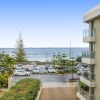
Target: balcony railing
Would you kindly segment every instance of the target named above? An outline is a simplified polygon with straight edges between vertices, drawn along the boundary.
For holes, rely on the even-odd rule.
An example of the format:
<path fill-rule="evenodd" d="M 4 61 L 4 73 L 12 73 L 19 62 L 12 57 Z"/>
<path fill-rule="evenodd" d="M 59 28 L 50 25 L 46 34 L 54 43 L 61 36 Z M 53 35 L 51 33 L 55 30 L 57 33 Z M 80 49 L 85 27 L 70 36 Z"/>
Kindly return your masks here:
<path fill-rule="evenodd" d="M 85 29 L 87 30 L 83 30 L 83 37 L 94 37 L 95 33 L 95 29 Z"/>
<path fill-rule="evenodd" d="M 95 51 L 82 51 L 82 57 L 85 58 L 90 58 L 94 59 L 95 57 Z"/>
<path fill-rule="evenodd" d="M 80 87 L 78 87 L 78 92 L 87 100 L 89 100 L 89 93 L 84 90 Z"/>
<path fill-rule="evenodd" d="M 90 100 L 95 100 L 95 96 L 93 95 L 91 95 L 90 98 Z"/>
<path fill-rule="evenodd" d="M 94 81 L 95 81 L 95 74 L 93 73 L 91 73 L 91 80 Z"/>
<path fill-rule="evenodd" d="M 95 100 L 95 96 L 91 94 L 92 95 L 89 95 L 88 91 L 86 91 L 79 86 L 77 88 L 79 93 L 87 100 Z"/>
<path fill-rule="evenodd" d="M 89 76 L 89 73 L 87 71 L 83 73 L 85 74 L 81 75 L 86 79 L 90 81 L 95 81 L 95 74 L 93 73 L 92 72 Z"/>

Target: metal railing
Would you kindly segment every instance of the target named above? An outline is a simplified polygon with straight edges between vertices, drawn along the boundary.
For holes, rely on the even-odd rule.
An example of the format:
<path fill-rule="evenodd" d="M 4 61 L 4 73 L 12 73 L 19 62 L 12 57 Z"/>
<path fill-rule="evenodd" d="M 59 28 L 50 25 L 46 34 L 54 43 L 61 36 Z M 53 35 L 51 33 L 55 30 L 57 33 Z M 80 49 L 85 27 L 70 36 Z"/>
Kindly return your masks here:
<path fill-rule="evenodd" d="M 82 87 L 78 86 L 78 92 L 87 100 L 89 100 L 89 93 L 81 88 Z"/>
<path fill-rule="evenodd" d="M 83 30 L 83 37 L 91 37 L 89 36 L 94 37 L 95 33 L 95 29 L 85 29 L 87 30 Z"/>
<path fill-rule="evenodd" d="M 87 92 L 89 91 L 86 91 L 79 86 L 77 86 L 78 92 L 87 100 L 95 100 L 95 96 L 93 95 L 91 95 Z"/>
<path fill-rule="evenodd" d="M 95 56 L 95 51 L 91 51 L 87 50 L 88 51 L 83 50 L 85 51 L 82 51 L 82 57 L 85 58 L 93 58 L 94 60 Z"/>

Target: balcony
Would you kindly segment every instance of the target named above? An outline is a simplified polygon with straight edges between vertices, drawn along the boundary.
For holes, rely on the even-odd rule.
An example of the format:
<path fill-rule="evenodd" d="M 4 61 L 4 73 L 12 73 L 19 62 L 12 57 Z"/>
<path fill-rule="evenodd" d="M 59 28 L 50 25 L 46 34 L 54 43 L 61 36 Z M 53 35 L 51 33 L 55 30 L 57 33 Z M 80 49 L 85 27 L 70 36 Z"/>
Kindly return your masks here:
<path fill-rule="evenodd" d="M 95 75 L 96 74 L 92 73 L 90 75 L 88 71 L 84 71 L 84 74 L 80 75 L 82 76 L 88 80 L 93 81 L 95 81 Z"/>
<path fill-rule="evenodd" d="M 95 29 L 86 29 L 88 30 L 83 30 L 83 42 L 87 43 L 91 42 L 95 42 Z"/>
<path fill-rule="evenodd" d="M 95 51 L 82 51 L 82 62 L 88 64 L 95 64 Z"/>
<path fill-rule="evenodd" d="M 80 81 L 87 85 L 87 86 L 91 87 L 95 87 L 96 83 L 95 85 L 95 75 L 96 74 L 92 73 L 89 75 L 88 73 L 84 73 L 80 78 Z"/>
<path fill-rule="evenodd" d="M 88 91 L 86 91 L 80 87 L 78 85 L 78 89 L 77 87 L 78 90 L 77 93 L 77 97 L 81 100 L 95 100 L 95 99 L 94 95 L 89 94 L 91 95 L 89 95 Z"/>

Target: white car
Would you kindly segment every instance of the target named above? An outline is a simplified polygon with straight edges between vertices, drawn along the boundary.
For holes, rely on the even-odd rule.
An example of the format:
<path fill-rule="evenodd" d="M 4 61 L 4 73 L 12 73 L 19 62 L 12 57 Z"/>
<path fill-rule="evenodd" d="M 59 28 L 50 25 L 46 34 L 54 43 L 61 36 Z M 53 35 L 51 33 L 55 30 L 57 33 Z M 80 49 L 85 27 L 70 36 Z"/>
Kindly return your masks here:
<path fill-rule="evenodd" d="M 51 72 L 55 73 L 56 71 L 53 67 L 49 67 L 48 70 L 48 72 L 53 73 Z"/>
<path fill-rule="evenodd" d="M 38 67 L 34 67 L 33 69 L 33 73 L 40 73 L 40 69 Z"/>
<path fill-rule="evenodd" d="M 26 69 L 27 67 L 30 71 L 33 70 L 33 65 L 26 65 Z"/>
<path fill-rule="evenodd" d="M 22 70 L 24 68 L 22 67 L 16 67 L 15 70 Z"/>
<path fill-rule="evenodd" d="M 15 76 L 22 75 L 29 76 L 30 74 L 31 73 L 24 70 L 15 70 L 14 73 Z"/>

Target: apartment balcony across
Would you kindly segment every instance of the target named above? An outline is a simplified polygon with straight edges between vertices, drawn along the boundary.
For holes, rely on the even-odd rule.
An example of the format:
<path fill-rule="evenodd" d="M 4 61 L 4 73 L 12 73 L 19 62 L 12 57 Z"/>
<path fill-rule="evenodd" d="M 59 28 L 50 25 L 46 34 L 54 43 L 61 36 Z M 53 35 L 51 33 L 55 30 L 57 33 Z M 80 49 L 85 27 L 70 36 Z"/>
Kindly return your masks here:
<path fill-rule="evenodd" d="M 80 78 L 80 81 L 87 85 L 87 86 L 91 87 L 95 87 L 96 86 L 95 79 L 95 74 L 93 73 L 92 72 L 90 76 L 88 73 L 84 73 Z"/>
<path fill-rule="evenodd" d="M 95 51 L 83 51 L 82 54 L 82 62 L 88 64 L 95 64 Z"/>
<path fill-rule="evenodd" d="M 85 29 L 87 30 L 83 30 L 83 42 L 87 43 L 91 42 L 95 42 L 95 29 Z"/>
<path fill-rule="evenodd" d="M 90 94 L 86 91 L 80 87 L 76 88 L 78 89 L 77 93 L 77 97 L 81 100 L 95 100 L 95 99 L 94 95 Z"/>

